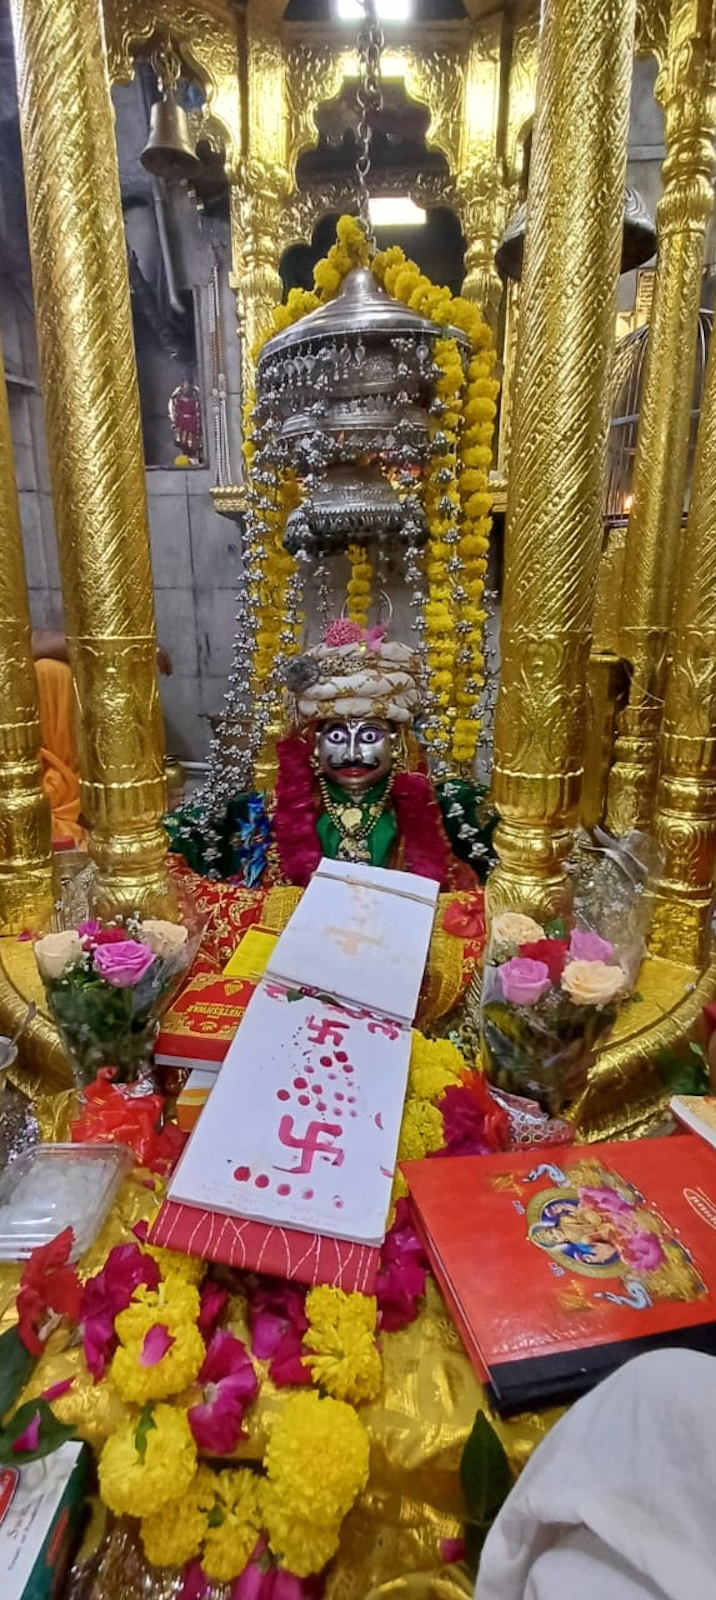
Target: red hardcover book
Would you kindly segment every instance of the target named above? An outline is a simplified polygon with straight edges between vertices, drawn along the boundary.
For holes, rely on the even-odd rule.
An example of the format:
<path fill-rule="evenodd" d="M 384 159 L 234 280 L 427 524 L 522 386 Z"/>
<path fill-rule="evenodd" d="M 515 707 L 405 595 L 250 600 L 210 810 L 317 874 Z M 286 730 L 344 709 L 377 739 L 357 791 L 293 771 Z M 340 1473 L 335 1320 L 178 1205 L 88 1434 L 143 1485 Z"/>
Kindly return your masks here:
<path fill-rule="evenodd" d="M 161 1209 L 151 1231 L 151 1242 L 180 1253 L 198 1256 L 234 1267 L 311 1285 L 327 1285 L 348 1292 L 373 1293 L 380 1263 L 380 1251 L 375 1248 L 281 1227 L 275 1227 L 167 1200 Z"/>
<path fill-rule="evenodd" d="M 425 1247 L 472 1361 L 502 1414 L 573 1399 L 630 1357 L 655 1346 L 680 1345 L 716 1354 L 716 1151 L 690 1134 L 668 1138 L 405 1164 L 404 1169 Z"/>
<path fill-rule="evenodd" d="M 256 986 L 246 979 L 220 976 L 213 972 L 193 973 L 165 1015 L 155 1048 L 155 1060 L 158 1066 L 201 1068 L 208 1071 L 218 1069 L 225 1057 Z"/>

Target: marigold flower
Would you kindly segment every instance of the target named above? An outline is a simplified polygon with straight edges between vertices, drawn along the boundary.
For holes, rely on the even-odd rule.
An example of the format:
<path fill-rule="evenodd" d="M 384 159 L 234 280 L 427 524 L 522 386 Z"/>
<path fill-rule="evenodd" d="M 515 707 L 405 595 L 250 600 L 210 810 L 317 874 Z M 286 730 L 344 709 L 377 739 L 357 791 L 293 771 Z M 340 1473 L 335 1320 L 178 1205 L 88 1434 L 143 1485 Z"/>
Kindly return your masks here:
<path fill-rule="evenodd" d="M 369 1440 L 364 1426 L 351 1406 L 331 1398 L 322 1398 L 313 1390 L 290 1396 L 273 1424 L 264 1460 L 270 1487 L 278 1497 L 286 1515 L 327 1527 L 341 1521 L 367 1483 L 369 1467 Z M 298 1573 L 298 1567 L 287 1557 L 286 1564 Z"/>
<path fill-rule="evenodd" d="M 264 1521 L 272 1549 L 285 1567 L 301 1579 L 320 1572 L 336 1553 L 340 1539 L 341 1522 L 319 1523 L 313 1518 L 297 1518 L 286 1507 L 283 1496 L 269 1485 L 264 1493 Z"/>
<path fill-rule="evenodd" d="M 196 1449 L 187 1418 L 183 1411 L 166 1404 L 158 1404 L 123 1424 L 106 1440 L 99 1458 L 99 1484 L 103 1502 L 118 1516 L 148 1517 L 185 1494 L 195 1475 L 197 1464 Z"/>
<path fill-rule="evenodd" d="M 414 1099 L 408 1101 L 404 1110 L 398 1149 L 398 1158 L 400 1162 L 420 1159 L 441 1148 L 443 1141 L 443 1124 L 440 1112 L 426 1100 Z"/>
<path fill-rule="evenodd" d="M 218 1582 L 230 1582 L 239 1575 L 250 1560 L 262 1530 L 262 1481 L 247 1468 L 219 1472 L 213 1478 L 214 1499 L 207 1516 L 203 1542 L 202 1567 L 208 1577 Z"/>
<path fill-rule="evenodd" d="M 201 1298 L 194 1287 L 174 1277 L 160 1282 L 156 1290 L 140 1286 L 129 1306 L 115 1318 L 115 1329 L 119 1343 L 111 1364 L 111 1377 L 122 1398 L 131 1403 L 142 1404 L 151 1399 L 163 1399 L 178 1393 L 194 1381 L 205 1358 L 205 1345 L 198 1326 Z M 164 1330 L 160 1337 L 156 1330 Z"/>
<path fill-rule="evenodd" d="M 347 1294 L 340 1290 L 324 1286 L 310 1290 L 305 1303 L 309 1326 L 302 1342 L 315 1384 L 334 1398 L 356 1404 L 365 1403 L 376 1398 L 380 1390 L 382 1379 L 382 1364 L 375 1342 L 377 1307 L 375 1299 L 358 1293 Z"/>
<path fill-rule="evenodd" d="M 146 1557 L 154 1566 L 181 1567 L 199 1556 L 206 1528 L 206 1513 L 213 1503 L 214 1493 L 214 1475 L 208 1467 L 200 1465 L 188 1488 L 181 1497 L 164 1506 L 160 1511 L 142 1519 L 140 1533 Z"/>

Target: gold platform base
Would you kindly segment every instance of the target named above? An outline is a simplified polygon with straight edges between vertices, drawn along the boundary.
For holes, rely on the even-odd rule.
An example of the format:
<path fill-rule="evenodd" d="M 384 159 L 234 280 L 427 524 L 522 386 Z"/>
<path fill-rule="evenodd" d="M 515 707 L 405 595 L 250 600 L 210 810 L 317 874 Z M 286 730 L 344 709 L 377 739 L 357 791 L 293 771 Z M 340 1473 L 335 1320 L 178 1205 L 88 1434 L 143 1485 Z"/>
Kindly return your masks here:
<path fill-rule="evenodd" d="M 702 1039 L 702 1008 L 716 998 L 716 955 L 703 973 L 689 966 L 649 956 L 642 965 L 634 998 L 624 1007 L 607 1045 L 599 1054 L 586 1089 L 569 1114 L 582 1141 L 589 1142 L 612 1138 L 645 1136 L 659 1129 L 673 1091 L 668 1078 L 669 1068 L 689 1059 L 689 1041 Z"/>
<path fill-rule="evenodd" d="M 689 1040 L 702 1041 L 702 1012 L 705 1005 L 716 1000 L 716 953 L 707 969 L 701 973 L 689 966 L 649 956 L 642 965 L 635 997 L 623 1009 L 607 1046 L 599 1054 L 586 1089 L 569 1114 L 580 1141 L 589 1142 L 611 1138 L 644 1136 L 656 1130 L 663 1121 L 672 1089 L 668 1080 L 668 1066 L 689 1058 Z M 0 939 L 0 1033 L 11 1036 L 19 1026 L 32 999 L 39 1011 L 23 1037 L 14 1081 L 30 1095 L 68 1089 L 72 1083 L 71 1068 L 48 1013 L 30 942 L 11 937 Z"/>
<path fill-rule="evenodd" d="M 29 1095 L 68 1089 L 73 1081 L 69 1062 L 47 1011 L 43 986 L 38 973 L 31 941 L 10 937 L 0 939 L 0 1034 L 11 1037 L 21 1024 L 30 1002 L 34 1001 L 38 1008 L 37 1014 L 21 1039 L 18 1065 L 11 1075 L 16 1085 Z"/>

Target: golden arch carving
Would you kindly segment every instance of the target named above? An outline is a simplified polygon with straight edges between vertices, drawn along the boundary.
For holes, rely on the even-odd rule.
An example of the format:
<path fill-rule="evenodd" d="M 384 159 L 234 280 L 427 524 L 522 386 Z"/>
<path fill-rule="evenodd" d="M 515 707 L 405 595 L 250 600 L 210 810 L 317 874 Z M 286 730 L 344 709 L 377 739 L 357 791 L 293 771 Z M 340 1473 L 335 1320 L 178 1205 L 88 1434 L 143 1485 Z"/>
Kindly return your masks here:
<path fill-rule="evenodd" d="M 134 75 L 136 55 L 156 37 L 171 37 L 184 63 L 194 73 L 206 92 L 207 104 L 203 119 L 209 132 L 212 123 L 219 126 L 226 149 L 226 171 L 230 182 L 235 175 L 240 153 L 241 115 L 238 62 L 238 39 L 235 15 L 221 0 L 201 0 L 201 4 L 188 0 L 154 0 L 150 8 L 138 0 L 113 0 L 105 8 L 105 25 L 109 76 L 112 83 L 129 83 Z"/>

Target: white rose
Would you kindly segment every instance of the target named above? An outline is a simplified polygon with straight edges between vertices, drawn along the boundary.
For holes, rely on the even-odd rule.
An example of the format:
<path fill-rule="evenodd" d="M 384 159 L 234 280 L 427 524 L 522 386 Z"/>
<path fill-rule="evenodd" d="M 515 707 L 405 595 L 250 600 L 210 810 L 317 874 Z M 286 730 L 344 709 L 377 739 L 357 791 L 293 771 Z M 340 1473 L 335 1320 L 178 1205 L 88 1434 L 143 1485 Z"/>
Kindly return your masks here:
<path fill-rule="evenodd" d="M 493 919 L 490 930 L 491 941 L 496 945 L 520 946 L 546 938 L 545 929 L 529 916 L 508 911 L 498 915 Z"/>
<path fill-rule="evenodd" d="M 72 929 L 46 935 L 34 944 L 34 951 L 39 971 L 44 980 L 56 980 L 62 977 L 66 969 L 77 962 L 83 956 L 83 947 L 78 933 Z"/>
<path fill-rule="evenodd" d="M 142 923 L 140 935 L 141 941 L 149 946 L 155 955 L 166 962 L 178 956 L 187 941 L 188 931 L 185 925 L 172 923 L 163 919 L 147 919 Z"/>
<path fill-rule="evenodd" d="M 566 964 L 561 979 L 562 987 L 576 1004 L 601 1006 L 611 1002 L 624 991 L 627 983 L 627 976 L 621 966 L 598 961 L 576 960 Z"/>

